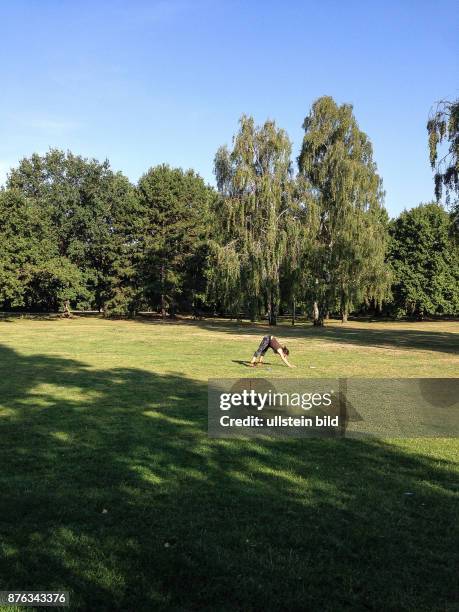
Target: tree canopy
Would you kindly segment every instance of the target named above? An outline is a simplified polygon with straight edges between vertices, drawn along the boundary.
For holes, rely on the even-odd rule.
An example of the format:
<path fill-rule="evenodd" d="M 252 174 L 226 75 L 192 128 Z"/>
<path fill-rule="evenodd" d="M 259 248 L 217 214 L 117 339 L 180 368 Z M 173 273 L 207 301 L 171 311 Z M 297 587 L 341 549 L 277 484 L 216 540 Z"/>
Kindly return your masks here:
<path fill-rule="evenodd" d="M 215 157 L 215 171 L 220 198 L 215 213 L 217 225 L 217 240 L 213 242 L 215 256 L 212 279 L 219 295 L 236 312 L 246 305 L 254 319 L 261 310 L 268 311 L 269 324 L 276 324 L 280 297 L 280 272 L 283 265 L 290 256 L 298 232 L 293 197 L 293 179 L 291 163 L 291 144 L 287 134 L 272 121 L 267 121 L 261 126 L 256 126 L 253 118 L 243 115 L 240 120 L 240 129 L 234 138 L 232 150 L 221 146 Z"/>
<path fill-rule="evenodd" d="M 383 198 L 382 183 L 373 160 L 372 145 L 365 133 L 360 130 L 349 103 L 338 106 L 332 98 L 327 96 L 317 99 L 303 123 L 305 133 L 298 161 L 299 171 L 309 183 L 312 197 L 315 203 L 314 212 L 312 270 L 309 287 L 318 308 L 317 323 L 321 325 L 328 311 L 338 306 L 344 321 L 351 309 L 364 300 L 374 299 L 380 303 L 388 294 L 389 276 L 384 262 L 387 244 L 387 215 L 382 203 Z"/>
<path fill-rule="evenodd" d="M 85 291 L 80 293 L 78 302 L 81 307 L 94 307 L 102 309 L 108 296 L 108 282 L 117 247 L 117 234 L 121 223 L 125 225 L 127 213 L 136 213 L 132 208 L 132 189 L 127 179 L 120 174 L 112 172 L 108 160 L 103 163 L 53 149 L 42 156 L 36 154 L 22 160 L 17 168 L 12 170 L 7 181 L 7 188 L 19 193 L 34 205 L 37 215 L 46 226 L 53 249 L 61 260 L 76 267 L 79 271 Z"/>
<path fill-rule="evenodd" d="M 151 169 L 139 180 L 138 190 L 142 219 L 141 237 L 142 247 L 141 273 L 144 295 L 149 305 L 153 307 L 159 305 L 163 316 L 169 311 L 172 315 L 180 305 L 193 310 L 197 309 L 205 293 L 205 264 L 208 235 L 210 229 L 209 214 L 213 194 L 211 189 L 206 185 L 200 176 L 190 170 L 173 169 L 165 164 Z"/>
<path fill-rule="evenodd" d="M 421 205 L 408 211 L 404 211 L 398 218 L 392 222 L 390 227 L 391 241 L 389 257 L 394 273 L 393 296 L 392 310 L 396 316 L 413 315 L 420 318 L 429 315 L 456 315 L 459 311 L 459 250 L 450 237 L 450 216 L 439 204 L 431 203 Z"/>
<path fill-rule="evenodd" d="M 429 141 L 430 163 L 435 173 L 435 194 L 438 202 L 445 190 L 446 194 L 446 202 L 457 207 L 457 199 L 452 202 L 450 196 L 457 197 L 459 193 L 459 100 L 451 101 L 442 101 L 438 102 L 430 115 L 427 126 Z M 441 145 L 446 145 L 446 149 Z"/>
<path fill-rule="evenodd" d="M 57 311 L 65 307 L 97 310 L 107 315 L 133 316 L 143 308 L 163 315 L 214 313 L 256 320 L 264 316 L 274 326 L 279 316 L 289 314 L 294 324 L 297 312 L 314 315 L 315 323 L 321 326 L 328 315 L 340 315 L 344 322 L 350 312 L 382 312 L 396 316 L 458 315 L 458 247 L 451 237 L 451 215 L 438 204 L 422 205 L 390 221 L 383 203 L 384 194 L 369 137 L 360 129 L 350 104 L 337 104 L 330 96 L 317 98 L 303 122 L 304 135 L 295 172 L 290 138 L 272 119 L 257 126 L 253 118 L 243 114 L 231 146 L 218 148 L 214 160 L 217 190 L 207 185 L 196 172 L 162 164 L 149 169 L 135 185 L 108 164 L 56 149 L 25 158 L 10 172 L 5 188 L 0 188 L 0 309 Z M 457 193 L 457 102 L 439 105 L 429 120 L 431 163 L 436 171 L 437 195 Z M 459 211 L 449 197 L 453 219 Z"/>

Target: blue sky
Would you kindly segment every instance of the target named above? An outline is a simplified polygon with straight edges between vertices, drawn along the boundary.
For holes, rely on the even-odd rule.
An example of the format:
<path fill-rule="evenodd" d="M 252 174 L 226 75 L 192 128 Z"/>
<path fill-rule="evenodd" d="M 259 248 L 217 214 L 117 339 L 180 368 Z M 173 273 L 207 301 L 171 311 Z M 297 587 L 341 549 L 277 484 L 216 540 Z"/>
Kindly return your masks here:
<path fill-rule="evenodd" d="M 200 0 L 140 1 L 0 0 L 0 70 L 2 94 L 0 98 L 0 184 L 6 173 L 20 158 L 55 146 L 100 159 L 109 158 L 113 167 L 135 181 L 151 166 L 165 162 L 175 166 L 192 167 L 213 184 L 213 157 L 219 145 L 231 142 L 240 114 L 252 114 L 259 123 L 270 117 L 286 130 L 293 142 L 294 155 L 298 155 L 302 137 L 301 125 L 314 99 L 327 93 L 340 102 L 351 102 L 361 128 L 367 132 L 374 145 L 374 157 L 384 181 L 386 205 L 391 215 L 433 198 L 433 183 L 428 158 L 425 123 L 431 106 L 436 99 L 457 97 L 459 36 L 457 3 L 452 1 L 393 0 L 379 1 L 265 1 Z"/>

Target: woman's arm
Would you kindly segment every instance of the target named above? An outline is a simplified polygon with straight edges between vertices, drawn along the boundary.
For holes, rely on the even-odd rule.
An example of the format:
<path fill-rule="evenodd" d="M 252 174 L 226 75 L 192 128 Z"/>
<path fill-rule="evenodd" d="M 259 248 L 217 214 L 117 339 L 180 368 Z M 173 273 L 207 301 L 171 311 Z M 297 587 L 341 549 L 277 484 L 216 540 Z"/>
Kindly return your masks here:
<path fill-rule="evenodd" d="M 290 368 L 294 368 L 297 367 L 292 364 L 290 364 L 283 352 L 283 351 L 280 347 L 277 351 L 284 363 Z"/>

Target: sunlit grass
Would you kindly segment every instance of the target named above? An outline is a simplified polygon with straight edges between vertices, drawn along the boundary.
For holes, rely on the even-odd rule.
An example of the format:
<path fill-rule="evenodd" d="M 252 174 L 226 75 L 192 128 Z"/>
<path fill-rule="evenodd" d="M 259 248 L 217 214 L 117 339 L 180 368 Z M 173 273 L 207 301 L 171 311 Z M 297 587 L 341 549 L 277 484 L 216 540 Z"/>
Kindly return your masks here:
<path fill-rule="evenodd" d="M 237 324 L 229 321 L 210 320 L 201 322 L 185 321 L 175 323 L 120 321 L 109 321 L 98 319 L 50 320 L 33 320 L 24 319 L 2 324 L 1 342 L 25 354 L 42 354 L 81 359 L 89 369 L 127 368 L 131 367 L 162 374 L 177 374 L 205 382 L 210 377 L 238 377 L 248 372 L 240 362 L 250 359 L 263 335 L 272 332 L 288 345 L 291 351 L 291 360 L 298 368 L 289 371 L 271 351 L 267 354 L 265 367 L 249 371 L 251 376 L 293 377 L 336 377 L 340 376 L 387 377 L 440 377 L 455 376 L 459 370 L 459 322 L 424 322 L 418 323 L 396 322 L 353 322 L 343 325 L 335 320 L 322 330 L 314 329 L 309 322 L 292 327 L 286 322 L 274 329 L 264 325 Z"/>
<path fill-rule="evenodd" d="M 309 325 L 281 326 L 273 332 L 288 344 L 296 370 L 289 370 L 271 353 L 264 368 L 249 370 L 244 365 L 269 327 L 218 321 L 161 323 L 83 319 L 49 321 L 24 319 L 0 322 L 0 466 L 0 589 L 70 589 L 74 609 L 88 610 L 381 610 L 445 610 L 455 599 L 457 550 L 458 448 L 456 440 L 419 439 L 374 441 L 290 440 L 218 440 L 207 438 L 207 378 L 216 377 L 266 376 L 275 377 L 378 377 L 455 376 L 459 370 L 457 323 L 334 323 L 319 331 Z"/>

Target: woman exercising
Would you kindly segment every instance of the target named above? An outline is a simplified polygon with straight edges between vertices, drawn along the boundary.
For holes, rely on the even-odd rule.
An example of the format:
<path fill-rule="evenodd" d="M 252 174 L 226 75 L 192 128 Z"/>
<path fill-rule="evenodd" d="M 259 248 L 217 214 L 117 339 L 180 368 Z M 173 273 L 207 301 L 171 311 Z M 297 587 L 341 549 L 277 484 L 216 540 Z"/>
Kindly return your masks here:
<path fill-rule="evenodd" d="M 297 366 L 291 365 L 287 359 L 289 352 L 288 347 L 284 346 L 282 347 L 280 343 L 276 337 L 272 336 L 264 336 L 257 350 L 254 354 L 250 364 L 251 367 L 255 367 L 258 363 L 263 364 L 263 358 L 268 349 L 271 348 L 274 353 L 278 354 L 286 365 L 291 368 Z"/>

